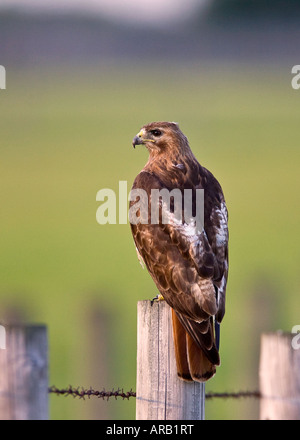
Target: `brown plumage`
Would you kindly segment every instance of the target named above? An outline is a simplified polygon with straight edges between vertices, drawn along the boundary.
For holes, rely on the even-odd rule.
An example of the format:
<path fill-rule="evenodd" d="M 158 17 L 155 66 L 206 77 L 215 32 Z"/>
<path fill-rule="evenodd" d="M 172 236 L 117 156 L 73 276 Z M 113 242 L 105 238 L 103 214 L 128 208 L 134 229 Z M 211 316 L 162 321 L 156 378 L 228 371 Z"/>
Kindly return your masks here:
<path fill-rule="evenodd" d="M 130 210 L 139 207 L 136 211 L 137 221 L 131 223 L 132 232 L 139 257 L 144 262 L 160 293 L 172 309 L 173 330 L 178 376 L 185 380 L 205 381 L 214 375 L 220 362 L 218 349 L 219 339 L 219 325 L 225 313 L 225 296 L 228 268 L 228 240 L 227 211 L 221 186 L 211 173 L 198 163 L 189 146 L 188 141 L 176 123 L 164 122 L 154 122 L 144 126 L 133 141 L 133 146 L 144 144 L 149 152 L 149 160 L 134 182 L 132 189 L 145 191 L 148 197 L 146 211 L 141 212 L 143 206 L 134 204 L 141 202 L 141 197 L 133 198 L 130 204 Z M 186 189 L 192 190 L 192 215 L 195 219 L 196 205 L 196 189 L 204 189 L 204 229 L 198 229 L 190 217 L 186 219 L 183 204 L 179 210 L 182 215 L 180 223 L 175 215 L 176 198 L 171 196 L 169 207 L 165 204 L 163 199 L 155 199 L 152 190 L 170 190 L 179 189 L 184 204 L 187 194 Z M 151 214 L 151 200 L 156 204 L 152 209 L 159 208 L 159 216 L 154 225 Z"/>

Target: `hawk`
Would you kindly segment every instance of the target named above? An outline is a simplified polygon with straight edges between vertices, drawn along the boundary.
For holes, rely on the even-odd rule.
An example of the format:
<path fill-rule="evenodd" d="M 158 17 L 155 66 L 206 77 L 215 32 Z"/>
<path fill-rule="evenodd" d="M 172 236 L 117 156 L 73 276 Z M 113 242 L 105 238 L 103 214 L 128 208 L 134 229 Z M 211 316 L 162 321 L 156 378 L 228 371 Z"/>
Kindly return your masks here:
<path fill-rule="evenodd" d="M 212 173 L 199 164 L 191 150 L 187 139 L 175 122 L 153 122 L 144 126 L 133 140 L 133 146 L 143 145 L 149 150 L 149 160 L 133 182 L 132 190 L 143 190 L 147 195 L 146 214 L 142 211 L 140 197 L 131 198 L 130 209 L 139 206 L 136 212 L 140 221 L 131 222 L 131 228 L 139 259 L 145 264 L 160 293 L 172 310 L 173 335 L 178 376 L 184 380 L 203 382 L 212 377 L 220 363 L 219 350 L 219 326 L 225 312 L 225 298 L 228 270 L 228 216 L 224 196 L 220 185 Z M 169 205 L 160 197 L 154 197 L 154 190 L 169 191 L 172 196 L 174 188 L 179 190 L 182 197 L 180 209 L 182 216 L 180 222 L 175 214 L 175 197 L 171 196 Z M 201 229 L 195 226 L 196 189 L 204 190 L 204 224 Z M 183 208 L 188 188 L 191 196 L 192 213 L 188 216 Z M 158 221 L 151 222 L 151 211 L 155 208 L 159 209 Z"/>

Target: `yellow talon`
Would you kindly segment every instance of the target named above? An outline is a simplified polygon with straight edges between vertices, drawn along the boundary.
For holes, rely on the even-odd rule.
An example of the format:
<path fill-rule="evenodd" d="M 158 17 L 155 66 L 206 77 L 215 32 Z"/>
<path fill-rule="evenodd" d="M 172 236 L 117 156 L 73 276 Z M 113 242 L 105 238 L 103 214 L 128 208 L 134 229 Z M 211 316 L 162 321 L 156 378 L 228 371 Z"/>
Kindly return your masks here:
<path fill-rule="evenodd" d="M 154 301 L 163 301 L 164 299 L 163 295 L 159 293 L 158 295 L 151 300 L 151 305 L 153 305 Z"/>

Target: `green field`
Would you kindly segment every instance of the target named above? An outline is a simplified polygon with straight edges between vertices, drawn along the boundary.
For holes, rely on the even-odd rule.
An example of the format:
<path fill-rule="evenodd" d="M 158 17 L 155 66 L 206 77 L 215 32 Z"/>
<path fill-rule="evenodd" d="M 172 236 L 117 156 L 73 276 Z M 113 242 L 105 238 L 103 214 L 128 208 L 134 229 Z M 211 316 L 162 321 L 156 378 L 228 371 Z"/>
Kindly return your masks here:
<path fill-rule="evenodd" d="M 230 223 L 230 267 L 226 313 L 221 336 L 221 366 L 206 387 L 207 391 L 235 391 L 256 389 L 258 385 L 259 338 L 262 331 L 289 330 L 299 322 L 299 236 L 300 92 L 291 88 L 290 66 L 284 69 L 214 66 L 205 68 L 194 65 L 187 67 L 144 66 L 138 70 L 116 67 L 104 69 L 96 68 L 77 71 L 7 72 L 7 90 L 0 90 L 1 213 L 0 321 L 19 320 L 48 324 L 50 346 L 50 384 L 58 387 L 81 386 L 109 390 L 113 388 L 135 389 L 136 339 L 136 302 L 141 299 L 153 298 L 157 293 L 150 277 L 139 265 L 128 225 L 99 225 L 96 221 L 96 192 L 104 187 L 118 190 L 119 181 L 128 180 L 128 189 L 147 159 L 147 152 L 144 148 L 133 149 L 130 142 L 143 124 L 155 120 L 178 121 L 200 163 L 211 170 L 221 183 L 227 200 Z M 51 419 L 112 418 L 135 419 L 135 400 L 125 401 L 82 400 L 51 396 Z M 257 418 L 258 402 L 207 401 L 206 419 Z"/>

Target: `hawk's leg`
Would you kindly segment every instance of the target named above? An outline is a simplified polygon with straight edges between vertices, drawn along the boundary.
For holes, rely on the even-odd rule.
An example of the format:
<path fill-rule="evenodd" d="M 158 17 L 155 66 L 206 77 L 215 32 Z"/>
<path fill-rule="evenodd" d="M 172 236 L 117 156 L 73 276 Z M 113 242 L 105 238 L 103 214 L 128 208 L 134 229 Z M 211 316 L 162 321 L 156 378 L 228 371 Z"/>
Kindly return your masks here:
<path fill-rule="evenodd" d="M 153 305 L 154 301 L 163 301 L 164 299 L 163 297 L 160 293 L 155 296 L 157 297 L 154 297 L 151 301 L 151 306 Z"/>

